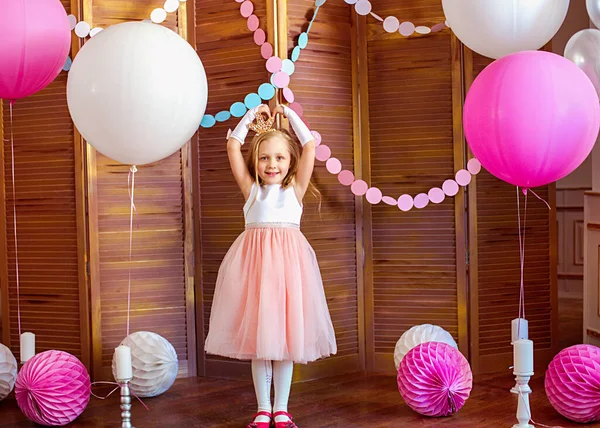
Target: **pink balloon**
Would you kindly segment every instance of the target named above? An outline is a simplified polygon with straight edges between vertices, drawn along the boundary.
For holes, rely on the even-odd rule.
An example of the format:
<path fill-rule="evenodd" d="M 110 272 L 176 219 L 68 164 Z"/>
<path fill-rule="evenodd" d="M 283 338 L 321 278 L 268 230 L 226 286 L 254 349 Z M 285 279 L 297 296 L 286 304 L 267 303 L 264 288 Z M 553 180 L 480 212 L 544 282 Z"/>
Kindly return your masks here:
<path fill-rule="evenodd" d="M 391 197 L 387 196 L 383 196 L 382 199 L 382 201 L 388 205 L 394 206 L 392 205 L 397 205 L 398 201 L 395 199 Z"/>
<path fill-rule="evenodd" d="M 368 186 L 366 182 L 362 180 L 357 180 L 352 183 L 351 188 L 352 193 L 358 196 L 360 196 L 364 195 L 367 191 L 368 190 Z"/>
<path fill-rule="evenodd" d="M 467 186 L 471 181 L 472 177 L 470 173 L 466 170 L 465 169 L 461 169 L 456 173 L 455 178 L 456 182 L 460 185 L 463 186 Z"/>
<path fill-rule="evenodd" d="M 414 203 L 413 200 L 412 196 L 411 196 L 407 194 L 404 194 L 398 198 L 398 200 L 397 204 L 400 210 L 404 211 L 404 212 L 408 211 L 413 208 Z"/>
<path fill-rule="evenodd" d="M 346 170 L 342 170 L 338 175 L 338 180 L 339 180 L 341 184 L 346 186 L 351 185 L 354 181 L 354 175 L 352 171 Z"/>
<path fill-rule="evenodd" d="M 444 201 L 445 197 L 445 194 L 442 189 L 436 187 L 429 190 L 428 194 L 429 200 L 433 203 L 438 204 Z"/>
<path fill-rule="evenodd" d="M 64 8 L 59 0 L 32 1 L 28 0 L 9 0 L 2 2 L 0 17 L 0 98 L 12 101 L 29 96 L 45 88 L 58 76 L 66 61 L 70 49 L 71 37 L 70 23 Z"/>
<path fill-rule="evenodd" d="M 327 161 L 331 156 L 331 151 L 329 147 L 325 145 L 318 145 L 320 146 L 316 147 L 315 154 L 316 159 L 320 161 Z"/>
<path fill-rule="evenodd" d="M 503 57 L 495 61 L 483 70 L 474 81 L 467 95 L 463 120 L 466 138 L 475 156 L 491 174 L 511 184 L 525 188 L 542 186 L 563 178 L 577 168 L 591 152 L 600 128 L 600 107 L 598 97 L 592 84 L 583 71 L 570 61 L 558 55 L 542 51 L 524 51 Z"/>
<path fill-rule="evenodd" d="M 429 200 L 428 195 L 424 193 L 419 193 L 414 199 L 414 206 L 419 209 L 421 209 L 427 206 L 429 202 Z"/>
<path fill-rule="evenodd" d="M 267 42 L 266 42 L 261 45 L 261 55 L 264 59 L 268 59 L 272 56 L 273 52 L 273 48 L 271 44 Z M 255 36 L 257 32 L 258 34 L 258 29 L 256 33 L 255 31 Z"/>
<path fill-rule="evenodd" d="M 455 180 L 446 180 L 443 184 L 442 189 L 446 196 L 454 196 L 458 193 L 459 189 L 459 187 Z"/>
<path fill-rule="evenodd" d="M 327 160 L 326 164 L 326 168 L 329 172 L 333 174 L 337 174 L 341 171 L 342 167 L 342 165 L 340 161 L 336 158 L 331 157 Z"/>
<path fill-rule="evenodd" d="M 366 198 L 369 203 L 374 204 L 378 204 L 382 199 L 382 194 L 381 190 L 375 187 L 370 187 L 366 193 Z"/>

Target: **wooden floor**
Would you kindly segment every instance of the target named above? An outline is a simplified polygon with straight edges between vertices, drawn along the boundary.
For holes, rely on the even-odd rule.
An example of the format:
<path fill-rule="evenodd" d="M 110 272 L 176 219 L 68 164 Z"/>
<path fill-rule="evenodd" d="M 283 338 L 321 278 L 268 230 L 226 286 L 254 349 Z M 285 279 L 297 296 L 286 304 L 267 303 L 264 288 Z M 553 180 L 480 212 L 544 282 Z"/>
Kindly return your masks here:
<path fill-rule="evenodd" d="M 300 428 L 367 427 L 373 428 L 428 427 L 510 427 L 515 423 L 516 397 L 508 391 L 515 383 L 509 375 L 498 378 L 485 378 L 476 380 L 471 396 L 462 410 L 452 417 L 438 419 L 421 417 L 407 407 L 400 396 L 393 376 L 355 374 L 293 385 L 290 403 L 290 410 Z M 180 380 L 166 393 L 159 397 L 145 401 L 151 411 L 147 411 L 137 402 L 133 407 L 133 423 L 137 428 L 166 427 L 201 427 L 244 428 L 255 411 L 255 399 L 252 385 L 248 382 L 195 378 Z M 71 427 L 120 427 L 120 413 L 118 397 L 112 396 L 103 401 L 93 398 L 85 412 Z M 580 426 L 563 418 L 553 410 L 545 396 L 542 376 L 536 376 L 531 384 L 533 391 L 531 398 L 534 421 L 554 427 L 558 426 L 566 428 Z M 35 427 L 19 411 L 13 395 L 0 403 L 0 427 Z M 600 426 L 589 423 L 586 427 Z"/>

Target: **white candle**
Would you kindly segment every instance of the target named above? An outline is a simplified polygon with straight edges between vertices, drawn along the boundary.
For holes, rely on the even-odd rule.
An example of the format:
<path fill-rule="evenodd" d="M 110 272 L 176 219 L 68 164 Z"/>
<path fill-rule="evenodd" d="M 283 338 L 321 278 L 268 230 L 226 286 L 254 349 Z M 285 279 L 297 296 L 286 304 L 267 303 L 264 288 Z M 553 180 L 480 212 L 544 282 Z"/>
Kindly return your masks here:
<path fill-rule="evenodd" d="M 20 355 L 21 363 L 24 364 L 35 355 L 35 335 L 30 332 L 23 332 L 20 337 Z"/>
<path fill-rule="evenodd" d="M 534 372 L 534 365 L 533 342 L 527 339 L 520 339 L 513 342 L 514 350 L 514 365 L 513 372 L 516 374 L 524 374 L 522 375 L 531 374 Z"/>
<path fill-rule="evenodd" d="M 115 350 L 116 360 L 117 376 L 117 380 L 128 380 L 132 379 L 132 367 L 131 350 L 128 346 L 120 345 Z"/>
<path fill-rule="evenodd" d="M 522 318 L 512 319 L 511 326 L 511 344 L 517 340 L 522 339 L 528 339 L 528 321 Z"/>

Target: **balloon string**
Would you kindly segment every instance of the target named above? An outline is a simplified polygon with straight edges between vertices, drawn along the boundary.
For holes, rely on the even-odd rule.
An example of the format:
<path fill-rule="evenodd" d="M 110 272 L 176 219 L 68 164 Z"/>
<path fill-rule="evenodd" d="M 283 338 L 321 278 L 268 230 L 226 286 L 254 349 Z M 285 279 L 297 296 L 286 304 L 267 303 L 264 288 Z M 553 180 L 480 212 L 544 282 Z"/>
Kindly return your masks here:
<path fill-rule="evenodd" d="M 518 319 L 525 319 L 524 285 L 524 271 L 525 249 L 526 222 L 527 216 L 527 192 L 525 192 L 524 218 L 523 221 L 523 229 L 521 232 L 521 220 L 520 203 L 519 188 L 518 185 L 516 189 L 518 216 L 518 230 L 519 238 L 520 260 L 520 284 L 519 307 Z M 517 337 L 521 337 L 520 333 L 521 321 L 519 321 L 517 327 Z"/>
<path fill-rule="evenodd" d="M 132 165 L 128 177 L 128 189 L 130 200 L 130 216 L 129 239 L 129 257 L 128 280 L 127 303 L 127 319 L 126 336 L 129 336 L 130 328 L 131 293 L 131 282 L 132 260 L 133 227 L 134 212 L 137 213 L 135 206 L 134 199 L 135 177 L 137 170 L 136 166 Z"/>
<path fill-rule="evenodd" d="M 13 114 L 13 109 L 14 101 L 10 101 L 9 106 L 10 115 L 11 143 L 11 168 L 12 188 L 13 210 L 13 223 L 15 255 L 16 292 L 17 296 L 17 319 L 19 338 L 21 335 L 21 321 L 20 298 L 20 288 L 19 265 L 18 250 L 17 227 L 16 191 L 15 188 L 15 164 L 14 147 Z"/>
<path fill-rule="evenodd" d="M 528 191 L 532 193 L 535 196 L 541 201 L 545 203 L 548 209 L 551 210 L 551 208 L 548 202 L 535 193 L 533 190 L 529 189 Z M 527 195 L 527 193 L 524 194 Z"/>
<path fill-rule="evenodd" d="M 96 385 L 102 385 L 100 384 L 109 385 L 116 385 L 116 387 L 110 392 L 105 396 L 99 396 L 94 393 L 95 392 L 90 391 L 93 396 L 99 399 L 104 400 L 108 398 L 110 396 L 116 391 L 122 387 L 119 383 L 115 382 L 100 381 L 96 381 L 91 384 L 92 387 Z M 143 406 L 146 410 L 149 410 L 148 406 L 136 395 L 134 391 L 130 388 L 130 392 Z"/>

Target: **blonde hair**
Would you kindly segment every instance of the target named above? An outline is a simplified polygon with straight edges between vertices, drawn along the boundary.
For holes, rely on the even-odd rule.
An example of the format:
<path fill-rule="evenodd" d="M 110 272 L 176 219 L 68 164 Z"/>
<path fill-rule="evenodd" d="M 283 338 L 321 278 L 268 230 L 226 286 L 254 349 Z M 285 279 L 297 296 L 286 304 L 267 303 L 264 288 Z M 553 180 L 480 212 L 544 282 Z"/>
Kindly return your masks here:
<path fill-rule="evenodd" d="M 259 150 L 262 143 L 267 140 L 274 137 L 278 137 L 282 139 L 286 142 L 288 150 L 290 154 L 290 166 L 287 174 L 282 181 L 282 187 L 286 188 L 293 184 L 297 173 L 300 156 L 299 144 L 296 142 L 288 131 L 284 129 L 272 129 L 270 131 L 255 135 L 250 144 L 250 151 L 246 162 L 249 173 L 257 185 L 263 185 L 262 180 L 257 173 L 259 161 Z M 321 193 L 310 179 L 308 189 L 318 202 L 320 212 L 321 200 Z"/>

